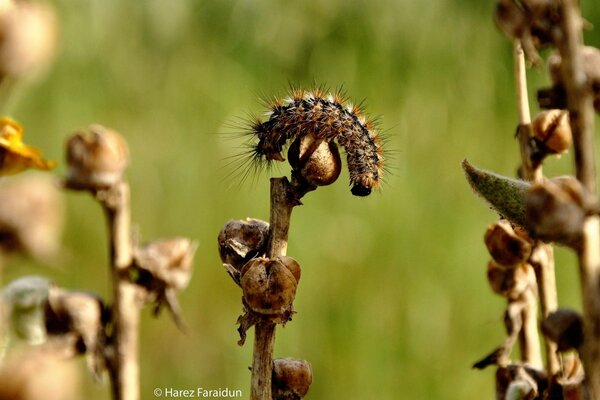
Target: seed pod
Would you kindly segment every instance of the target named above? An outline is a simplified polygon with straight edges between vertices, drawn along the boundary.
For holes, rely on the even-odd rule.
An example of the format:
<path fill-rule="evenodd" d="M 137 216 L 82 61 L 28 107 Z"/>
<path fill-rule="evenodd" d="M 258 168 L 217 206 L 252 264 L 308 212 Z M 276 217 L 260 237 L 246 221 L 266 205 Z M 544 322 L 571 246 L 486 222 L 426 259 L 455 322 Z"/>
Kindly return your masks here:
<path fill-rule="evenodd" d="M 524 291 L 528 289 L 535 280 L 535 276 L 532 276 L 531 268 L 526 264 L 520 264 L 519 266 L 512 268 L 506 268 L 493 261 L 489 261 L 487 269 L 487 273 L 488 281 L 493 292 L 508 299 L 517 299 Z"/>
<path fill-rule="evenodd" d="M 256 313 L 269 315 L 278 314 L 291 310 L 292 303 L 295 297 L 298 281 L 293 273 L 286 265 L 298 265 L 289 261 L 287 256 L 286 259 L 277 258 L 273 259 L 261 258 L 252 259 L 242 269 L 240 282 L 246 304 Z M 299 267 L 296 273 L 299 277 Z"/>
<path fill-rule="evenodd" d="M 576 178 L 566 176 L 557 178 L 538 184 L 533 185 L 527 194 L 525 199 L 526 215 L 526 224 L 531 235 L 545 241 L 552 241 L 571 246 L 578 246 L 581 238 L 583 223 L 590 205 L 589 196 Z"/>
<path fill-rule="evenodd" d="M 310 364 L 304 360 L 288 358 L 282 359 L 273 359 L 273 372 L 272 383 L 273 399 L 278 400 L 298 400 L 303 398 L 307 393 L 312 382 L 312 370 Z"/>
<path fill-rule="evenodd" d="M 561 154 L 566 152 L 572 144 L 572 134 L 570 125 L 568 112 L 565 110 L 554 109 L 541 112 L 534 118 L 533 125 L 534 138 L 540 149 L 546 153 L 551 154 Z"/>
<path fill-rule="evenodd" d="M 522 236 L 525 234 L 518 235 L 507 220 L 501 220 L 487 228 L 484 239 L 489 252 L 495 262 L 504 266 L 512 266 L 526 261 L 531 253 L 531 243 Z"/>
<path fill-rule="evenodd" d="M 337 146 L 334 142 L 316 138 L 312 133 L 308 135 L 296 138 L 288 150 L 288 160 L 293 169 L 309 183 L 316 186 L 324 186 L 329 185 L 336 181 L 340 174 L 341 170 L 341 158 Z"/>
<path fill-rule="evenodd" d="M 261 220 L 249 218 L 245 220 L 229 220 L 223 227 L 219 233 L 218 238 L 219 252 L 223 263 L 230 265 L 239 272 L 246 263 L 252 258 L 263 255 L 265 253 L 269 238 L 269 224 Z"/>
<path fill-rule="evenodd" d="M 198 244 L 194 241 L 190 239 L 181 237 L 157 239 L 134 250 L 134 260 L 136 265 L 142 269 L 149 272 L 153 277 L 161 282 L 166 286 L 179 291 L 186 288 L 191 278 L 194 257 Z"/>
<path fill-rule="evenodd" d="M 70 137 L 67 143 L 67 161 L 68 165 L 67 184 L 71 187 L 78 189 L 101 189 L 109 187 L 121 181 L 125 169 L 128 163 L 128 147 L 124 139 L 116 132 L 98 125 L 91 125 L 88 132 L 77 132 Z"/>
<path fill-rule="evenodd" d="M 560 309 L 548 315 L 542 322 L 541 327 L 542 331 L 546 337 L 556 343 L 559 351 L 567 351 L 573 349 L 578 349 L 583 343 L 583 324 L 582 319 L 578 312 L 570 309 Z"/>
<path fill-rule="evenodd" d="M 51 285 L 45 309 L 46 328 L 48 335 L 56 335 L 75 334 L 84 344 L 83 350 L 87 356 L 88 366 L 95 378 L 99 380 L 105 368 L 104 346 L 105 341 L 103 317 L 104 313 L 104 305 L 100 297 L 91 293 L 68 291 Z"/>

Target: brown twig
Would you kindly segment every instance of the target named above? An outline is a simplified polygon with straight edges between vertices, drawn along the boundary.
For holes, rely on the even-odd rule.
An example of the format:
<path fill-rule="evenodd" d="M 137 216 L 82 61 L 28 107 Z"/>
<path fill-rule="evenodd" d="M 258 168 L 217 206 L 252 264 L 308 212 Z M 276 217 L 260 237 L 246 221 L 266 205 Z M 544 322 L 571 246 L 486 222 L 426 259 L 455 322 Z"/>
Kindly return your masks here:
<path fill-rule="evenodd" d="M 273 258 L 286 255 L 290 220 L 293 207 L 301 204 L 300 199 L 307 191 L 314 189 L 293 177 L 291 184 L 285 176 L 280 178 L 271 178 L 270 198 L 270 237 L 267 252 L 267 258 Z M 275 337 L 275 323 L 268 321 L 261 321 L 255 325 L 255 337 L 254 341 L 251 386 L 251 400 L 272 400 L 272 381 L 273 353 Z"/>
<path fill-rule="evenodd" d="M 96 196 L 103 207 L 107 218 L 114 302 L 114 325 L 112 334 L 113 356 L 109 363 L 113 395 L 114 400 L 136 400 L 140 398 L 139 382 L 138 337 L 141 302 L 137 286 L 129 280 L 128 269 L 132 263 L 132 254 L 129 187 L 126 182 L 122 181 L 105 190 L 99 191 Z"/>
<path fill-rule="evenodd" d="M 581 51 L 583 45 L 582 34 L 582 20 L 576 0 L 563 0 L 562 5 L 561 31 L 562 35 L 557 42 L 562 61 L 561 66 L 562 77 L 565 85 L 574 144 L 574 157 L 577 177 L 590 194 L 596 195 L 596 179 L 593 134 L 594 130 L 593 97 L 585 76 Z M 589 216 L 584 223 L 582 245 L 578 250 L 578 258 L 582 291 L 584 322 L 584 342 L 581 354 L 586 376 L 584 383 L 591 399 L 600 399 L 600 293 L 598 289 L 600 285 L 600 220 L 598 216 Z"/>

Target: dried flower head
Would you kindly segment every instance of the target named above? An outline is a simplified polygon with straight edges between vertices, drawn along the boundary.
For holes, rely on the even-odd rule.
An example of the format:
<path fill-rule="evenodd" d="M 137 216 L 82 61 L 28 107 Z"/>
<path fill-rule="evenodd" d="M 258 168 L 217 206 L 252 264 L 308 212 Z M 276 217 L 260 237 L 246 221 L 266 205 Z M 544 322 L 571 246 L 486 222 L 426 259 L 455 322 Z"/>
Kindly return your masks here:
<path fill-rule="evenodd" d="M 294 260 L 289 257 L 279 257 L 274 259 L 258 258 L 250 260 L 242 269 L 240 282 L 243 292 L 245 302 L 253 312 L 266 315 L 281 314 L 291 310 L 293 300 L 294 300 L 300 274 L 299 264 Z"/>
<path fill-rule="evenodd" d="M 134 249 L 134 263 L 138 268 L 139 276 L 135 282 L 148 290 L 151 299 L 155 304 L 154 313 L 158 314 L 162 306 L 166 305 L 173 317 L 177 325 L 183 328 L 184 326 L 180 316 L 180 308 L 176 297 L 176 293 L 186 288 L 191 278 L 194 257 L 198 244 L 189 238 L 176 237 L 156 240 Z"/>
<path fill-rule="evenodd" d="M 568 111 L 555 109 L 540 112 L 535 118 L 532 124 L 534 136 L 538 149 L 544 153 L 549 154 L 561 154 L 566 152 L 572 144 L 572 135 Z"/>
<path fill-rule="evenodd" d="M 0 117 L 0 175 L 12 175 L 23 171 L 27 169 L 34 168 L 44 170 L 50 170 L 56 166 L 56 161 L 48 161 L 43 159 L 39 150 L 23 143 L 23 129 L 20 124 L 8 117 Z"/>
<path fill-rule="evenodd" d="M 47 301 L 45 305 L 45 317 L 46 329 L 49 336 L 58 335 L 73 334 L 82 345 L 80 350 L 86 354 L 89 368 L 96 378 L 100 379 L 106 365 L 104 353 L 105 340 L 104 327 L 105 308 L 102 299 L 97 295 L 90 293 L 64 290 L 54 285 L 50 285 Z"/>
<path fill-rule="evenodd" d="M 116 132 L 98 125 L 90 125 L 88 132 L 76 132 L 69 139 L 67 143 L 67 159 L 68 167 L 67 184 L 71 187 L 85 189 L 100 189 L 112 186 L 120 181 L 128 163 L 128 149 L 127 144 L 121 135 Z"/>
<path fill-rule="evenodd" d="M 0 251 L 7 253 L 20 251 L 46 263 L 58 253 L 63 226 L 64 207 L 62 194 L 51 177 L 43 175 L 23 175 L 19 176 L 6 178 L 0 182 L 0 226 Z"/>
<path fill-rule="evenodd" d="M 484 237 L 484 240 L 490 254 L 496 263 L 506 266 L 513 266 L 527 260 L 531 253 L 531 244 L 527 237 L 526 233 L 521 229 L 515 230 L 507 220 L 501 220 L 496 223 L 488 227 Z"/>
<path fill-rule="evenodd" d="M 49 5 L 36 2 L 10 1 L 4 0 L 0 6 L 0 81 L 7 76 L 21 77 L 31 75 L 46 65 L 50 60 L 55 52 L 57 37 L 55 12 Z"/>
<path fill-rule="evenodd" d="M 304 398 L 307 393 L 312 382 L 312 370 L 309 361 L 291 358 L 273 359 L 273 371 L 272 384 L 273 398 L 276 400 L 298 400 Z"/>

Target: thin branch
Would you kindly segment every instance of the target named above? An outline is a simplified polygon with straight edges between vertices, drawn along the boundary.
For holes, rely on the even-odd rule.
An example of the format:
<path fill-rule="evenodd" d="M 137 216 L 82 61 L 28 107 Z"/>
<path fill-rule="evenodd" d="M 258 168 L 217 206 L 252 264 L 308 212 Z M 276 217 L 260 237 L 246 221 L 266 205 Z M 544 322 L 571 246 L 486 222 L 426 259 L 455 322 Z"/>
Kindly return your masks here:
<path fill-rule="evenodd" d="M 104 208 L 107 220 L 109 240 L 112 279 L 114 302 L 114 331 L 112 332 L 114 352 L 109 368 L 111 377 L 113 396 L 114 400 L 140 400 L 139 379 L 138 338 L 141 302 L 138 289 L 130 280 L 128 276 L 128 270 L 132 262 L 132 252 L 131 233 L 129 187 L 126 182 L 122 181 L 107 189 L 97 193 L 97 198 Z"/>
<path fill-rule="evenodd" d="M 582 20 L 577 0 L 562 0 L 561 35 L 558 45 L 561 57 L 561 71 L 567 94 L 569 112 L 574 144 L 574 152 L 576 175 L 583 185 L 592 195 L 596 195 L 596 179 L 593 135 L 594 129 L 593 98 L 585 76 L 581 51 L 583 45 L 582 34 Z M 584 383 L 591 399 L 600 399 L 600 293 L 598 289 L 600 285 L 600 219 L 596 216 L 589 216 L 584 223 L 582 247 L 578 250 L 578 256 L 582 291 L 584 322 L 584 342 L 581 354 L 586 376 Z"/>
<path fill-rule="evenodd" d="M 516 97 L 519 120 L 518 136 L 521 156 L 521 172 L 524 178 L 537 183 L 543 179 L 541 163 L 533 166 L 531 141 L 532 133 L 531 119 L 529 106 L 524 53 L 520 41 L 515 39 L 514 46 L 514 64 Z M 535 367 L 542 367 L 542 360 L 539 342 L 537 315 L 537 301 L 532 291 L 525 297 L 526 303 L 522 314 L 523 322 L 523 329 L 520 335 L 520 342 L 521 356 L 524 361 Z M 536 278 L 542 309 L 546 309 L 553 299 L 546 299 L 544 295 L 550 295 L 552 292 L 551 288 L 542 287 L 550 284 L 550 280 L 545 281 L 538 278 L 554 275 L 553 269 L 548 271 L 549 264 L 540 264 L 536 270 Z M 546 340 L 545 347 L 548 364 L 554 368 L 558 365 L 554 345 Z M 550 247 L 539 242 L 535 248 Z M 544 273 L 538 273 L 538 269 L 545 269 Z"/>

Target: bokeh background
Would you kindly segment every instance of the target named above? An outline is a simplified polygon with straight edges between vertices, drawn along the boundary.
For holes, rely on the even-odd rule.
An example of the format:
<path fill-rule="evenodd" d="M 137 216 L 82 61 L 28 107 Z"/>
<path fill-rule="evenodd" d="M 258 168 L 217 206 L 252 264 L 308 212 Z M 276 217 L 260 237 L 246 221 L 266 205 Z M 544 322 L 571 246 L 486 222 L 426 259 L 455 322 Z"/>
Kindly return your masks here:
<path fill-rule="evenodd" d="M 366 100 L 366 111 L 381 118 L 381 129 L 389 138 L 389 173 L 383 188 L 366 199 L 350 196 L 347 172 L 335 184 L 310 193 L 293 213 L 288 254 L 300 261 L 303 272 L 295 304 L 298 314 L 284 329 L 278 329 L 275 356 L 305 358 L 313 364 L 314 379 L 308 399 L 489 399 L 493 392 L 493 370 L 473 371 L 470 364 L 502 342 L 504 301 L 490 292 L 485 277 L 486 254 L 481 235 L 496 216 L 468 189 L 459 164 L 466 156 L 475 164 L 508 175 L 514 174 L 518 160 L 510 42 L 493 26 L 494 1 L 442 0 L 427 2 L 405 0 L 241 1 L 150 0 L 125 2 L 117 0 L 56 0 L 60 31 L 59 49 L 53 66 L 39 80 L 19 85 L 6 110 L 25 126 L 28 142 L 42 148 L 50 158 L 63 160 L 64 141 L 72 130 L 97 122 L 120 131 L 129 142 L 132 161 L 128 173 L 132 189 L 133 218 L 143 241 L 182 234 L 199 240 L 193 280 L 180 299 L 191 334 L 179 333 L 166 313 L 156 320 L 144 311 L 141 344 L 142 398 L 151 399 L 154 387 L 242 389 L 248 397 L 252 336 L 244 347 L 238 347 L 235 321 L 241 310 L 241 294 L 220 265 L 215 237 L 227 219 L 251 217 L 268 219 L 268 173 L 242 183 L 228 178 L 227 157 L 240 151 L 241 142 L 229 125 L 252 113 L 261 114 L 260 94 L 285 94 L 289 82 L 309 87 L 315 82 L 334 88 L 343 85 L 351 99 Z M 104 220 L 101 211 L 88 195 L 68 193 L 64 249 L 59 263 L 48 268 L 25 258 L 11 259 L 4 281 L 31 273 L 48 275 L 63 286 L 95 291 L 107 297 L 109 290 Z M 557 269 L 560 304 L 580 308 L 575 259 L 568 251 L 557 249 Z M 96 386 L 85 376 L 82 399 L 108 399 L 109 385 Z M 552 175 L 570 172 L 571 157 L 548 161 L 546 172 Z M 600 23 L 600 8 L 592 1 L 582 0 L 583 13 L 591 23 Z M 544 69 L 529 70 L 531 89 L 548 83 Z M 600 46 L 599 32 L 587 32 L 586 42 Z M 288 174 L 289 168 L 284 164 L 272 174 Z M 63 163 L 53 174 L 60 177 L 66 171 Z"/>

